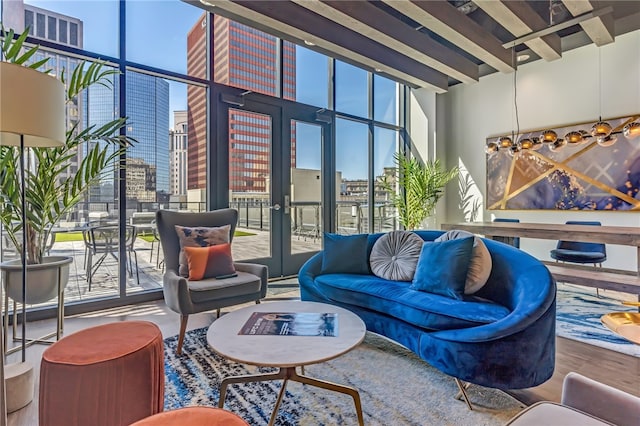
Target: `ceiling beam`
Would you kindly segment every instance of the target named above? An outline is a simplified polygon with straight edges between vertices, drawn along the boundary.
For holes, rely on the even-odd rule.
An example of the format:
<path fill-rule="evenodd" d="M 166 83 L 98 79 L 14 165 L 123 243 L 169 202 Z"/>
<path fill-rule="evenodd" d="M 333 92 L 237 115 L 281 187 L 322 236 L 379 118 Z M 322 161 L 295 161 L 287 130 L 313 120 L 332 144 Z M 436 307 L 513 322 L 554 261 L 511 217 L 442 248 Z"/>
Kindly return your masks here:
<path fill-rule="evenodd" d="M 292 0 L 297 4 L 310 10 L 345 27 L 353 30 L 404 55 L 415 59 L 464 83 L 478 82 L 479 73 L 477 64 L 434 40 L 430 37 L 387 13 L 369 2 L 357 1 L 342 1 Z"/>
<path fill-rule="evenodd" d="M 593 18 L 580 23 L 582 28 L 592 41 L 598 46 L 609 44 L 614 42 L 615 38 L 614 14 L 610 13 L 605 15 L 593 17 Z M 568 11 L 575 17 L 591 11 L 601 6 L 598 2 L 587 0 L 562 0 Z"/>
<path fill-rule="evenodd" d="M 530 5 L 523 1 L 472 0 L 481 8 L 496 21 L 515 36 L 520 37 L 530 33 L 543 29 L 549 25 Z M 561 40 L 559 34 L 550 34 L 545 36 L 532 39 L 525 43 L 532 51 L 542 58 L 548 61 L 559 59 L 562 55 Z"/>
<path fill-rule="evenodd" d="M 331 21 L 289 1 L 243 1 L 217 0 L 203 3 L 197 0 L 187 0 L 187 2 L 209 11 L 245 24 L 298 44 L 306 42 L 312 43 L 322 52 L 354 64 L 382 73 L 416 87 L 428 88 L 438 93 L 445 93 L 448 88 L 448 78 L 445 74 L 397 52 L 349 29 L 340 27 Z"/>
<path fill-rule="evenodd" d="M 514 70 L 511 52 L 503 48 L 500 41 L 488 31 L 483 28 L 446 1 L 410 1 L 382 0 L 387 4 L 402 13 L 408 16 L 413 20 L 501 72 L 510 72 Z"/>

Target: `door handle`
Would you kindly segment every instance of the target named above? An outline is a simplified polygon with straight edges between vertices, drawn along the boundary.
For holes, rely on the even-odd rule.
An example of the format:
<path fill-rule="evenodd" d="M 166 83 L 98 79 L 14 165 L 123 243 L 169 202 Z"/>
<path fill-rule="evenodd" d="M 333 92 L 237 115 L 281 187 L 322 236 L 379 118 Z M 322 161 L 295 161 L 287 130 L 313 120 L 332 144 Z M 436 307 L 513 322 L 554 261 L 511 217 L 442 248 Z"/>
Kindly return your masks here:
<path fill-rule="evenodd" d="M 281 208 L 280 204 L 273 204 L 275 205 L 268 207 L 271 209 L 277 211 L 279 211 Z"/>

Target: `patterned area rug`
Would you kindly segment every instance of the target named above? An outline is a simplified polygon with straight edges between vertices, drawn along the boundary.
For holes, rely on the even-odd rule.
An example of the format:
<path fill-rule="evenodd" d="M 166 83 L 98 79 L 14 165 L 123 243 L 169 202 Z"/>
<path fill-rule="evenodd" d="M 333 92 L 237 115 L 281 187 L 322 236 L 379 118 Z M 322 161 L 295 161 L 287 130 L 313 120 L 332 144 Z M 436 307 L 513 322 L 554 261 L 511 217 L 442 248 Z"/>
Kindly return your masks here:
<path fill-rule="evenodd" d="M 635 356 L 640 358 L 640 346 L 632 343 L 615 334 L 601 323 L 600 317 L 606 313 L 627 311 L 632 312 L 637 312 L 637 308 L 621 305 L 621 299 L 632 300 L 633 295 L 619 293 L 608 291 L 600 291 L 601 297 L 597 297 L 595 289 L 562 283 L 558 283 L 557 300 L 557 312 L 556 335 L 563 337 L 584 342 L 593 345 Z"/>
<path fill-rule="evenodd" d="M 457 389 L 453 379 L 441 373 L 404 348 L 377 335 L 367 333 L 365 342 L 352 351 L 331 361 L 306 367 L 305 373 L 314 377 L 356 387 L 360 393 L 366 425 L 388 426 L 413 425 L 419 426 L 430 425 L 501 425 L 523 408 L 522 404 L 501 391 L 472 385 L 468 391 L 475 410 L 469 411 L 463 402 L 454 399 Z M 258 368 L 225 360 L 212 351 L 206 341 L 206 328 L 187 332 L 182 356 L 176 356 L 177 335 L 165 340 L 165 409 L 196 405 L 217 406 L 220 380 L 225 376 L 255 373 Z M 356 425 L 357 421 L 353 401 L 349 396 L 290 382 L 276 422 L 277 425 Z M 267 425 L 281 382 L 234 384 L 228 388 L 225 408 L 239 414 L 252 425 Z M 267 367 L 258 369 L 263 372 L 270 371 Z"/>

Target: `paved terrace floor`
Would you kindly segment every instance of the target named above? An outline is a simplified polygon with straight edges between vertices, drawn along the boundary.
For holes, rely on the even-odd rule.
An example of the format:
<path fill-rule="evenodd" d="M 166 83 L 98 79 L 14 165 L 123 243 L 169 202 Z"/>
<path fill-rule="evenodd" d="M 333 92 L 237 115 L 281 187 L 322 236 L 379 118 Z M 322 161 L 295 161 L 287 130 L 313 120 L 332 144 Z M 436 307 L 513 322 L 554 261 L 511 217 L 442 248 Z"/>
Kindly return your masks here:
<path fill-rule="evenodd" d="M 65 290 L 65 304 L 107 297 L 116 297 L 119 293 L 117 276 L 118 272 L 118 262 L 113 256 L 107 256 L 95 273 L 92 280 L 91 291 L 87 279 L 87 272 L 85 266 L 85 246 L 83 241 L 55 242 L 49 254 L 56 255 L 71 256 L 74 260 L 70 266 L 70 275 L 68 284 Z M 133 276 L 127 276 L 127 292 L 132 293 L 161 288 L 163 271 L 162 264 L 163 255 L 160 248 L 160 259 L 157 261 L 158 249 L 158 242 L 153 242 L 153 252 L 151 243 L 141 238 L 137 238 L 134 246 L 137 256 L 137 268 L 139 276 L 139 285 L 136 279 L 135 268 L 135 262 L 133 266 Z M 253 235 L 236 236 L 233 241 L 232 248 L 234 260 L 239 261 L 262 257 L 266 256 L 269 252 L 270 242 L 270 236 L 269 232 L 238 228 L 240 230 Z M 321 250 L 321 239 L 294 235 L 291 240 L 293 253 L 316 251 Z M 58 302 L 54 299 L 40 306 L 53 306 Z M 94 256 L 94 265 L 100 256 Z"/>

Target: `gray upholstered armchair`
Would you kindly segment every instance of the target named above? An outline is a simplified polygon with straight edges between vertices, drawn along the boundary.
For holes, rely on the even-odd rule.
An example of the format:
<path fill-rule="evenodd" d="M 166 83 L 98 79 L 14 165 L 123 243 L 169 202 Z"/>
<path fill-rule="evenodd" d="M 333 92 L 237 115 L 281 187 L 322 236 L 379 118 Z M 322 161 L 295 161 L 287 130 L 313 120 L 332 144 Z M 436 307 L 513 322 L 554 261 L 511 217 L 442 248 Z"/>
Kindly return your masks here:
<path fill-rule="evenodd" d="M 163 290 L 166 304 L 181 316 L 180 330 L 177 353 L 181 353 L 186 328 L 189 315 L 210 310 L 217 309 L 219 314 L 220 308 L 253 301 L 257 303 L 266 296 L 268 273 L 267 267 L 263 265 L 246 263 L 233 263 L 238 276 L 221 280 L 210 278 L 191 282 L 186 278 L 179 275 L 179 260 L 180 244 L 175 225 L 190 227 L 218 227 L 231 224 L 230 239 L 232 241 L 238 218 L 238 212 L 234 209 L 221 209 L 216 211 L 197 213 L 190 213 L 161 210 L 156 213 L 156 223 L 164 255 L 166 270 L 165 269 Z"/>

